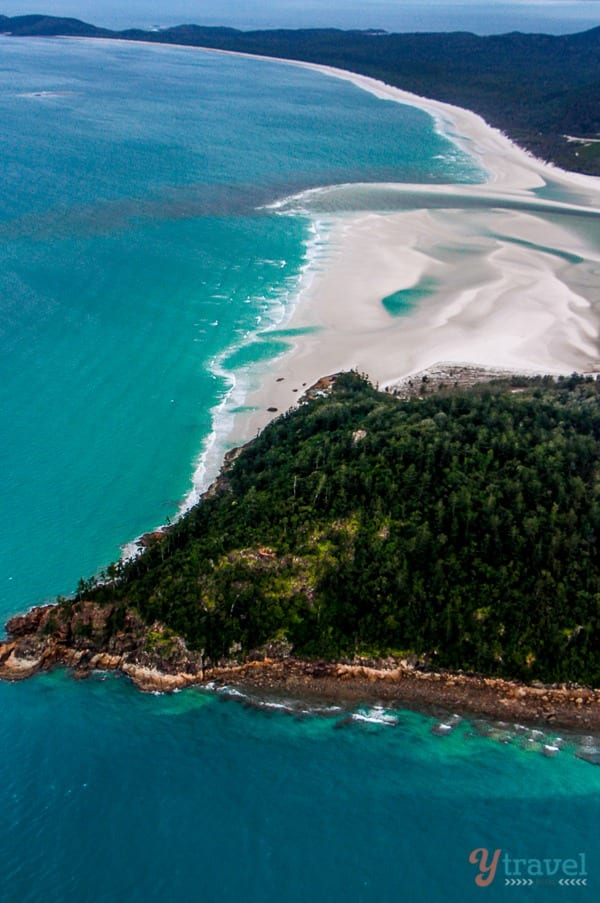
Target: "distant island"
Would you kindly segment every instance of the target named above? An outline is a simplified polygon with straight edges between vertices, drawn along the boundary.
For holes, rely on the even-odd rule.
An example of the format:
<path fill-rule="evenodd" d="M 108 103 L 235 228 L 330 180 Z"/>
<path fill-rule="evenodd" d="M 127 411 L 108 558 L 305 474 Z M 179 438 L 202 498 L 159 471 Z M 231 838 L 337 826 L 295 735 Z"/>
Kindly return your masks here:
<path fill-rule="evenodd" d="M 600 661 L 600 382 L 591 377 L 515 378 L 465 387 L 423 377 L 406 385 L 406 399 L 378 390 L 353 371 L 319 381 L 297 407 L 270 423 L 254 441 L 228 454 L 222 473 L 198 504 L 173 525 L 143 538 L 138 557 L 111 565 L 99 580 L 81 580 L 76 596 L 11 619 L 8 640 L 0 646 L 0 677 L 13 680 L 61 664 L 82 676 L 94 669 L 120 669 L 145 690 L 167 690 L 212 681 L 249 684 L 263 688 L 456 707 L 488 714 L 590 728 L 600 725 Z"/>
<path fill-rule="evenodd" d="M 331 29 L 240 31 L 235 29 L 182 25 L 156 31 L 129 30 L 116 32 L 72 19 L 38 15 L 12 17 L 0 16 L 0 33 L 17 36 L 68 36 L 105 38 L 211 48 L 328 65 L 366 75 L 417 94 L 473 110 L 533 154 L 565 169 L 600 176 L 600 27 L 578 34 L 558 36 L 514 33 L 482 37 L 466 32 L 427 34 L 390 34 L 378 31 L 346 31 Z"/>

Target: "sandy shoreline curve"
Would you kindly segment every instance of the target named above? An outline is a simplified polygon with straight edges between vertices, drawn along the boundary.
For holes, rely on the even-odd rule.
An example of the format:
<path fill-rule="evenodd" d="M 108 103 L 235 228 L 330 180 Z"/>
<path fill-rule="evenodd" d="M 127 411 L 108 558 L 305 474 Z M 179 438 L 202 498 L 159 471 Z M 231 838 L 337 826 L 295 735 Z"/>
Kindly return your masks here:
<path fill-rule="evenodd" d="M 278 207 L 310 217 L 326 248 L 306 264 L 295 302 L 278 328 L 293 331 L 289 351 L 273 360 L 266 371 L 264 363 L 236 377 L 238 383 L 214 413 L 222 423 L 206 442 L 198 458 L 190 492 L 181 505 L 181 514 L 194 504 L 218 474 L 225 450 L 250 440 L 274 418 L 295 405 L 305 389 L 326 374 L 354 368 L 368 375 L 376 385 L 392 388 L 407 377 L 443 363 L 530 374 L 600 371 L 600 225 L 600 178 L 564 171 L 531 155 L 473 111 L 423 97 L 363 75 L 325 65 L 213 48 L 126 42 L 209 53 L 299 67 L 347 81 L 381 99 L 416 107 L 431 115 L 438 131 L 475 159 L 489 177 L 487 182 L 476 184 L 367 186 L 394 193 L 419 193 L 423 203 L 398 212 L 373 209 L 348 214 L 295 209 L 285 198 Z M 389 315 L 381 301 L 391 295 L 424 287 L 428 288 L 415 306 L 400 316 Z M 563 194 L 552 203 L 535 193 L 549 184 Z M 340 187 L 334 186 L 301 193 L 303 200 Z M 584 212 L 597 214 L 589 223 L 573 221 Z M 480 207 L 465 206 L 464 198 L 478 201 Z M 127 546 L 125 555 L 135 553 L 136 543 Z"/>
<path fill-rule="evenodd" d="M 442 363 L 524 373 L 596 372 L 600 371 L 600 178 L 563 171 L 532 156 L 472 111 L 419 96 L 363 75 L 324 65 L 210 48 L 127 41 L 152 47 L 218 54 L 304 68 L 346 81 L 382 99 L 418 107 L 434 118 L 437 130 L 474 158 L 488 175 L 488 181 L 480 184 L 412 185 L 404 183 L 323 187 L 271 205 L 283 214 L 305 216 L 320 239 L 317 253 L 307 260 L 295 300 L 282 323 L 258 337 L 287 328 L 290 351 L 237 375 L 235 388 L 214 414 L 215 428 L 198 459 L 193 486 L 180 511 L 188 509 L 218 474 L 226 448 L 247 442 L 274 417 L 295 405 L 305 389 L 324 375 L 354 368 L 368 375 L 374 383 L 391 389 L 405 378 Z M 390 312 L 389 298 L 400 300 L 400 312 Z"/>
<path fill-rule="evenodd" d="M 355 368 L 385 388 L 441 362 L 531 373 L 597 372 L 600 368 L 600 291 L 597 287 L 600 270 L 600 178 L 565 171 L 532 156 L 474 112 L 414 94 L 369 77 L 325 65 L 210 48 L 188 49 L 300 67 L 343 80 L 380 98 L 420 108 L 434 119 L 437 130 L 475 159 L 490 178 L 479 184 L 361 186 L 366 191 L 418 195 L 422 200 L 398 211 L 372 209 L 338 213 L 317 209 L 322 193 L 359 187 L 335 186 L 302 193 L 299 198 L 308 209 L 294 211 L 293 199 L 281 202 L 282 212 L 299 212 L 311 218 L 314 231 L 323 235 L 324 248 L 305 268 L 296 300 L 282 326 L 293 332 L 288 352 L 246 374 L 247 384 L 236 392 L 237 403 L 244 392 L 244 410 L 229 419 L 229 435 L 216 437 L 203 455 L 191 502 L 217 473 L 224 449 L 248 441 L 275 416 L 294 406 L 304 390 L 325 374 Z M 417 304 L 399 316 L 392 316 L 381 303 L 389 295 L 423 289 Z M 552 184 L 556 200 L 550 202 L 534 192 Z M 586 223 L 583 213 L 596 215 Z M 311 212 L 311 196 L 318 202 Z"/>
<path fill-rule="evenodd" d="M 381 99 L 416 107 L 428 113 L 434 120 L 440 132 L 451 139 L 470 155 L 481 161 L 491 178 L 488 185 L 514 192 L 543 186 L 544 176 L 581 190 L 600 204 L 600 178 L 567 171 L 539 159 L 518 145 L 502 132 L 489 124 L 478 114 L 468 109 L 423 96 L 388 84 L 375 78 L 332 66 L 287 58 L 207 47 L 145 41 L 122 40 L 112 38 L 72 37 L 62 36 L 61 40 L 74 41 L 102 41 L 108 44 L 127 44 L 216 54 L 303 68 L 349 82 Z"/>

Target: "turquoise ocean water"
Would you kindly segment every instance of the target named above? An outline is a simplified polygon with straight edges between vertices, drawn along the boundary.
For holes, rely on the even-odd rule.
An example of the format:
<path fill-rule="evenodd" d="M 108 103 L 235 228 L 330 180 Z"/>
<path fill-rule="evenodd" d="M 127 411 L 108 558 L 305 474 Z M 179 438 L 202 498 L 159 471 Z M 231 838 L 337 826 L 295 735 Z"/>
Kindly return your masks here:
<path fill-rule="evenodd" d="M 482 178 L 475 164 L 435 130 L 429 117 L 315 73 L 281 65 L 157 47 L 0 38 L 0 474 L 0 615 L 5 618 L 74 585 L 118 556 L 121 544 L 175 515 L 192 486 L 204 446 L 220 423 L 214 412 L 257 356 L 264 365 L 283 348 L 281 330 L 304 268 L 321 253 L 328 222 L 270 212 L 266 205 L 305 188 L 353 181 L 472 182 Z M 540 738 L 513 729 L 487 738 L 464 721 L 447 736 L 432 735 L 433 718 L 407 713 L 391 716 L 376 710 L 304 712 L 192 691 L 169 697 L 141 696 L 121 678 L 75 682 L 61 672 L 18 685 L 0 685 L 1 753 L 0 847 L 5 865 L 0 901 L 27 901 L 274 900 L 467 900 L 526 892 L 530 900 L 547 899 L 548 888 L 477 888 L 468 856 L 474 847 L 500 848 L 514 856 L 567 858 L 586 853 L 592 888 L 549 888 L 561 899 L 592 897 L 598 845 L 600 770 L 574 757 L 575 739 L 553 759 L 542 756 Z"/>

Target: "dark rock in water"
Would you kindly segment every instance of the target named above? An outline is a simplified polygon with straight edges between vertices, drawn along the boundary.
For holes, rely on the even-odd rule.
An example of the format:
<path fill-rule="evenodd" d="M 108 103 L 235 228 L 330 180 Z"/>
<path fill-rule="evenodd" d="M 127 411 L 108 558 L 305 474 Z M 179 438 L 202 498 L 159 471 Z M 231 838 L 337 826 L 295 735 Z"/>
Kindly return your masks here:
<path fill-rule="evenodd" d="M 453 729 L 454 725 L 446 723 L 439 723 L 434 725 L 431 729 L 431 733 L 440 736 L 445 736 L 451 733 Z"/>
<path fill-rule="evenodd" d="M 477 735 L 484 737 L 491 737 L 497 729 L 489 722 L 481 720 L 473 720 L 472 723 L 473 732 Z"/>
<path fill-rule="evenodd" d="M 600 765 L 600 749 L 588 749 L 584 748 L 575 752 L 576 757 L 585 761 L 591 764 Z"/>
<path fill-rule="evenodd" d="M 334 729 L 338 730 L 344 728 L 351 726 L 354 722 L 352 715 L 347 715 L 337 720 L 334 725 Z"/>
<path fill-rule="evenodd" d="M 545 744 L 542 749 L 542 753 L 545 757 L 552 758 L 556 757 L 560 753 L 560 748 L 553 744 Z"/>
<path fill-rule="evenodd" d="M 576 757 L 588 762 L 591 764 L 600 765 L 600 747 L 596 738 L 592 736 L 587 736 L 582 738 L 575 753 Z"/>

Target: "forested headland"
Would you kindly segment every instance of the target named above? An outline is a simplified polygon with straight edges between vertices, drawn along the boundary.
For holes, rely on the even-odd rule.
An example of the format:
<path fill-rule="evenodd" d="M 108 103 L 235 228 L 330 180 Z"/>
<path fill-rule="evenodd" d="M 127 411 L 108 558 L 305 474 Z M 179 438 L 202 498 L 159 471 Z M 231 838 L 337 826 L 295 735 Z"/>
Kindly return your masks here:
<path fill-rule="evenodd" d="M 128 613 L 133 612 L 147 625 L 160 625 L 146 642 L 168 647 L 179 636 L 206 661 L 260 657 L 267 648 L 307 659 L 411 658 L 427 667 L 467 670 L 528 681 L 573 681 L 600 687 L 600 382 L 578 376 L 492 383 L 467 389 L 443 388 L 404 401 L 377 390 L 356 373 L 338 375 L 330 391 L 279 417 L 229 460 L 221 476 L 202 501 L 162 534 L 151 535 L 138 559 L 110 566 L 103 585 L 82 580 L 77 599 L 63 600 L 54 617 L 57 623 L 84 599 L 111 612 L 105 635 L 122 630 Z"/>

